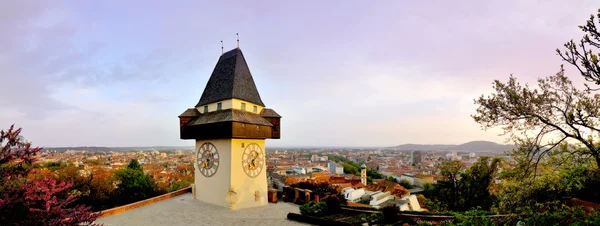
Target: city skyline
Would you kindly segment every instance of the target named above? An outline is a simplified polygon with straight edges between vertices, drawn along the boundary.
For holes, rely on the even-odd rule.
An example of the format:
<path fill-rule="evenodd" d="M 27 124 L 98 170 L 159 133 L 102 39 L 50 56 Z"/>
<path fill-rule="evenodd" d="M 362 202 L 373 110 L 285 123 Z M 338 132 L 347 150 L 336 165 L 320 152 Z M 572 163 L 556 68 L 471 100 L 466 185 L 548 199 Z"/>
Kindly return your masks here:
<path fill-rule="evenodd" d="M 66 1 L 50 5 L 34 2 L 0 2 L 0 26 L 4 31 L 0 41 L 0 89 L 0 130 L 13 124 L 23 128 L 23 135 L 37 146 L 193 146 L 193 141 L 179 141 L 177 114 L 197 102 L 221 52 L 220 40 L 224 40 L 226 51 L 236 47 L 236 33 L 240 33 L 241 45 L 261 96 L 267 106 L 275 108 L 283 116 L 282 139 L 266 142 L 273 147 L 315 146 L 384 147 L 407 143 L 458 144 L 474 140 L 504 141 L 497 130 L 482 131 L 469 115 L 474 113 L 473 99 L 490 91 L 493 79 L 506 81 L 511 73 L 522 81 L 533 83 L 535 79 L 557 73 L 561 62 L 554 51 L 567 41 L 580 38 L 582 34 L 578 28 L 596 9 L 592 1 L 582 1 L 577 5 L 559 1 L 530 2 L 512 1 L 491 4 L 474 1 L 414 3 L 389 2 L 385 4 L 364 6 L 359 2 L 332 2 L 309 5 L 290 3 L 216 3 L 212 5 L 197 2 L 174 5 L 132 1 L 121 4 Z M 578 72 L 567 66 L 567 74 L 577 83 L 583 84 Z"/>

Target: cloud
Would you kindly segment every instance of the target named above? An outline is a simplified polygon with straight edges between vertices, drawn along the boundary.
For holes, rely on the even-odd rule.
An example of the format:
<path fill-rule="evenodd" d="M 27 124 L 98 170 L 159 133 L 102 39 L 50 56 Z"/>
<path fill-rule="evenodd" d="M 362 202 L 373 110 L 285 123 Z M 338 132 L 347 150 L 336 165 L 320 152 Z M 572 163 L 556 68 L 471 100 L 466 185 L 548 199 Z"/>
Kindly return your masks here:
<path fill-rule="evenodd" d="M 110 86 L 116 83 L 131 82 L 143 83 L 149 81 L 157 81 L 164 80 L 168 72 L 167 68 L 176 66 L 177 61 L 169 51 L 162 49 L 152 49 L 123 57 L 115 56 L 106 57 L 106 46 L 99 40 L 85 37 L 85 24 L 77 20 L 72 12 L 68 10 L 65 4 L 47 5 L 26 1 L 18 3 L 8 1 L 0 3 L 0 14 L 4 16 L 0 23 L 0 29 L 4 32 L 0 39 L 0 88 L 0 106 L 6 110 L 21 112 L 27 119 L 45 119 L 51 112 L 65 110 L 76 110 L 81 108 L 71 103 L 66 99 L 56 99 L 53 94 L 61 87 L 68 85 L 72 87 L 83 87 Z M 158 98 L 146 95 L 150 98 L 155 100 Z"/>
<path fill-rule="evenodd" d="M 381 4 L 370 2 L 329 2 L 312 5 L 301 2 L 288 3 L 258 2 L 183 2 L 175 5 L 167 2 L 132 1 L 72 2 L 0 1 L 0 92 L 0 126 L 15 123 L 24 127 L 29 139 L 51 145 L 105 145 L 184 144 L 178 138 L 176 116 L 184 109 L 195 105 L 220 54 L 220 40 L 224 39 L 226 50 L 235 47 L 235 32 L 241 33 L 241 44 L 264 102 L 284 116 L 284 138 L 270 143 L 285 145 L 384 145 L 404 142 L 439 143 L 456 143 L 470 139 L 498 139 L 495 133 L 482 132 L 469 116 L 474 111 L 473 98 L 490 91 L 493 79 L 505 81 L 512 72 L 522 81 L 535 82 L 536 78 L 556 73 L 561 62 L 553 53 L 563 42 L 581 35 L 575 26 L 585 21 L 587 14 L 595 12 L 596 1 L 586 1 L 576 5 L 556 0 L 537 2 L 515 0 L 496 3 L 471 1 L 397 2 Z M 47 134 L 62 134 L 58 138 Z"/>

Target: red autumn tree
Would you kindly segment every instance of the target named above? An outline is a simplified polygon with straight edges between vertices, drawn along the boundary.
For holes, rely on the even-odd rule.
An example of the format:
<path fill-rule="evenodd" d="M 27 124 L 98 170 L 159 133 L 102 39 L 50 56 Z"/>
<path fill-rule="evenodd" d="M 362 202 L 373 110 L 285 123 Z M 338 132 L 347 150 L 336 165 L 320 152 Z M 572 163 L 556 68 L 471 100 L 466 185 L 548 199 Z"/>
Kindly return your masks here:
<path fill-rule="evenodd" d="M 25 141 L 20 135 L 21 129 L 14 129 L 14 124 L 6 131 L 0 130 L 0 224 L 7 225 L 92 225 L 98 215 L 91 212 L 89 207 L 80 205 L 76 206 L 71 205 L 77 198 L 65 191 L 72 186 L 67 182 L 58 182 L 54 179 L 49 177 L 33 181 L 27 179 L 30 172 L 31 164 L 36 161 L 35 155 L 43 149 L 38 147 L 32 148 L 30 143 Z"/>

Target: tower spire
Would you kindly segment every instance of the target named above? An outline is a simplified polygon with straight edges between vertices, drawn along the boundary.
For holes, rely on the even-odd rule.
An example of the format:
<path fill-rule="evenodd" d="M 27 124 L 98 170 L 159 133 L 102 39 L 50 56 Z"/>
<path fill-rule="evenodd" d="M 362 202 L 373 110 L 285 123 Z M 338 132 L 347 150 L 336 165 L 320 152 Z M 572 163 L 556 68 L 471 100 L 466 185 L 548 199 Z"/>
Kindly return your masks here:
<path fill-rule="evenodd" d="M 224 51 L 223 40 L 219 41 L 221 42 L 222 56 L 224 53 Z"/>
<path fill-rule="evenodd" d="M 239 33 L 236 33 L 237 39 L 237 48 L 241 47 L 240 46 Z"/>

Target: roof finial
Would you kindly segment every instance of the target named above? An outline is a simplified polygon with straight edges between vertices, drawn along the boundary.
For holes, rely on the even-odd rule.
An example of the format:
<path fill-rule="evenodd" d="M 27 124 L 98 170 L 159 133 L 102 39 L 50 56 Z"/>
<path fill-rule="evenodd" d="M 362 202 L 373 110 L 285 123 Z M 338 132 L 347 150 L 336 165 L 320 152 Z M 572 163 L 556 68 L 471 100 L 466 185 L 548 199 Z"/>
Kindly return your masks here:
<path fill-rule="evenodd" d="M 223 40 L 219 41 L 221 42 L 222 56 L 224 53 L 224 51 Z"/>
<path fill-rule="evenodd" d="M 240 42 L 239 37 L 239 33 L 236 33 L 237 39 L 237 47 L 238 49 L 240 45 L 239 44 Z"/>

